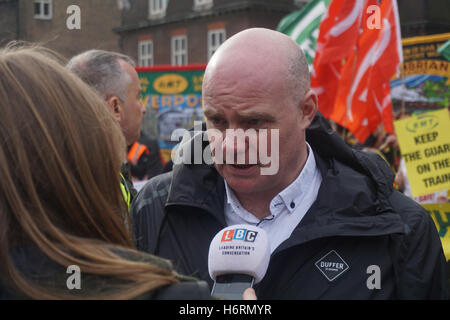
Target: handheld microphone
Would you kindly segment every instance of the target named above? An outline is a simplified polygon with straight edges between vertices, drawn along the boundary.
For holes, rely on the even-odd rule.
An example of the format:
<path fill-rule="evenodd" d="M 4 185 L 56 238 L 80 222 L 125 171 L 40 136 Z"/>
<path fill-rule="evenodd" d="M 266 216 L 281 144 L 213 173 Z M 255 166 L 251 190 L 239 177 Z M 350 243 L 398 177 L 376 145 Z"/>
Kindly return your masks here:
<path fill-rule="evenodd" d="M 270 247 L 267 235 L 263 229 L 249 225 L 234 225 L 223 229 L 217 233 L 210 244 L 208 262 L 208 266 L 210 277 L 214 280 L 214 284 L 211 295 L 218 297 L 235 300 L 242 300 L 242 295 L 244 291 L 262 280 L 266 273 L 270 258 Z"/>

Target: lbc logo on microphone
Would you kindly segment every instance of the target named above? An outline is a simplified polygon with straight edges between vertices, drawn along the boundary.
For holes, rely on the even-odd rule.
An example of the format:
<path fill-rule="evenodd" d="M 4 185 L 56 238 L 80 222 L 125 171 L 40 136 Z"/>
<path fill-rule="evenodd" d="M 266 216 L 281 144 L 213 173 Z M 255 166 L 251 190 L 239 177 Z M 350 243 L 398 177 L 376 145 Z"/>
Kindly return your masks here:
<path fill-rule="evenodd" d="M 223 242 L 235 240 L 241 240 L 247 242 L 254 242 L 258 233 L 258 232 L 246 229 L 228 229 L 230 230 L 225 230 L 220 241 Z"/>

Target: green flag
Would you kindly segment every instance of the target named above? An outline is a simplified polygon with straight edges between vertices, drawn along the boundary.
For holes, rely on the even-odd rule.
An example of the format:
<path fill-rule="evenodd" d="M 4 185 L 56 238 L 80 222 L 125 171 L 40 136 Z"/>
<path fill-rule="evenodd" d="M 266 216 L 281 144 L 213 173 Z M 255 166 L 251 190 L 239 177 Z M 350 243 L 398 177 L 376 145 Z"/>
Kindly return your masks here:
<path fill-rule="evenodd" d="M 438 50 L 438 52 L 448 60 L 450 61 L 450 40 L 449 40 L 443 44 Z"/>
<path fill-rule="evenodd" d="M 320 23 L 323 15 L 326 11 L 331 0 L 312 0 L 300 10 L 292 12 L 281 20 L 276 31 L 286 34 L 296 41 L 303 50 L 309 65 L 312 66 L 315 54 L 315 49 L 318 36 Z"/>

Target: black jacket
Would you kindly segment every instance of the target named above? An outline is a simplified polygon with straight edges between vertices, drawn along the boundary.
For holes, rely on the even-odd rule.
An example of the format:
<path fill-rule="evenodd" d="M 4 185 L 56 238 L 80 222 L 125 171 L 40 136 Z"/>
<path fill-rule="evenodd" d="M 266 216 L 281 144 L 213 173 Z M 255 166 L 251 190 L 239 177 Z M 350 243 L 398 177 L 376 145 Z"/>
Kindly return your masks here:
<path fill-rule="evenodd" d="M 27 280 L 43 287 L 61 291 L 67 295 L 72 296 L 76 299 L 81 299 L 84 295 L 88 295 L 96 297 L 96 292 L 103 293 L 104 287 L 114 288 L 114 284 L 119 280 L 113 277 L 90 274 L 86 273 L 80 270 L 80 288 L 70 290 L 66 287 L 68 279 L 71 275 L 66 268 L 49 259 L 43 252 L 34 247 L 26 247 L 11 251 L 11 256 L 16 268 L 25 276 Z M 210 290 L 206 282 L 182 275 L 177 275 L 178 283 L 160 287 L 140 295 L 135 299 L 142 300 L 200 300 L 211 299 Z M 112 249 L 113 252 L 130 261 L 137 261 L 155 265 L 165 270 L 173 270 L 170 261 L 146 254 L 141 253 L 135 254 L 135 253 L 116 249 Z M 27 296 L 13 288 L 0 278 L 0 300 L 19 300 L 28 299 Z"/>
<path fill-rule="evenodd" d="M 317 164 L 323 178 L 317 199 L 288 239 L 281 244 L 272 254 L 266 277 L 254 287 L 259 299 L 446 299 L 448 294 L 447 279 L 447 267 L 439 236 L 431 218 L 421 206 L 393 189 L 393 172 L 380 157 L 351 149 L 330 127 L 325 119 L 319 113 L 307 131 L 307 140 L 314 152 Z M 226 226 L 224 215 L 224 182 L 212 165 L 175 165 L 173 171 L 154 178 L 141 190 L 131 208 L 134 238 L 139 249 L 170 259 L 179 272 L 195 276 L 212 284 L 207 267 L 209 244 L 216 233 Z M 375 282 L 378 268 L 381 281 Z"/>

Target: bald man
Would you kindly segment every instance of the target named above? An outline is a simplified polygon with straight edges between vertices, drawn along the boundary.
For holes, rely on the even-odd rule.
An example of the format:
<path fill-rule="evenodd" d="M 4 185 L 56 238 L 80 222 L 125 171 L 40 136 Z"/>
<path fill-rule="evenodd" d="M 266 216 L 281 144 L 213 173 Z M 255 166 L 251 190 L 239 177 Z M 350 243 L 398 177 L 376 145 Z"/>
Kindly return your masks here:
<path fill-rule="evenodd" d="M 271 30 L 255 28 L 243 31 L 230 38 L 218 49 L 206 68 L 203 85 L 203 107 L 207 131 L 194 133 L 191 140 L 182 144 L 184 155 L 171 172 L 152 179 L 140 193 L 131 209 L 134 238 L 138 249 L 171 259 L 179 272 L 196 276 L 213 284 L 208 274 L 208 251 L 211 240 L 223 227 L 239 224 L 258 226 L 267 232 L 271 251 L 271 260 L 265 277 L 255 288 L 258 299 L 438 299 L 447 297 L 447 266 L 436 227 L 427 212 L 392 188 L 393 174 L 381 158 L 353 150 L 334 132 L 318 111 L 317 96 L 310 90 L 308 67 L 302 51 L 289 37 Z M 194 161 L 200 151 L 203 163 Z"/>

